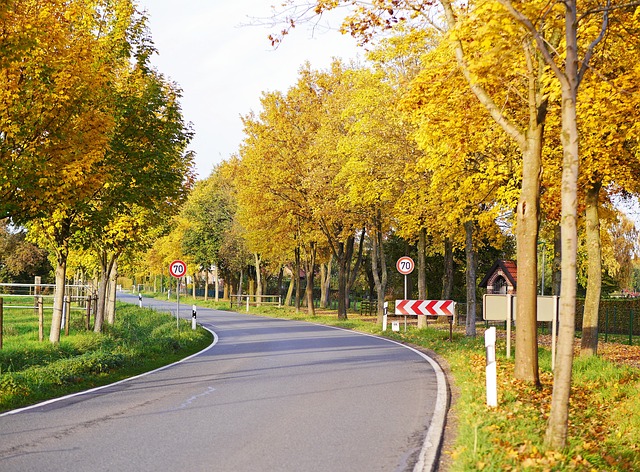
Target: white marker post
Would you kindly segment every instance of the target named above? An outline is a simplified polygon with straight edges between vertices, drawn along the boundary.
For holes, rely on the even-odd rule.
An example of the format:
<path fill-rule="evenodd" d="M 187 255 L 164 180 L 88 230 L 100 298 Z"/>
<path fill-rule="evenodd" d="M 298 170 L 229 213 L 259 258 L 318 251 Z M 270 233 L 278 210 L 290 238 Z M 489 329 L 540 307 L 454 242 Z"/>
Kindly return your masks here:
<path fill-rule="evenodd" d="M 487 405 L 490 407 L 497 407 L 497 380 L 496 347 L 496 327 L 491 327 L 485 331 L 486 364 L 486 387 Z"/>
<path fill-rule="evenodd" d="M 388 314 L 388 302 L 384 302 L 384 311 L 383 318 L 382 331 L 386 331 L 387 330 Z"/>
<path fill-rule="evenodd" d="M 506 300 L 507 306 L 506 333 L 506 356 L 509 360 L 511 353 L 511 331 L 513 316 L 513 295 L 507 293 Z"/>
<path fill-rule="evenodd" d="M 192 330 L 196 330 L 196 315 L 197 317 L 196 310 L 196 305 L 192 305 Z"/>

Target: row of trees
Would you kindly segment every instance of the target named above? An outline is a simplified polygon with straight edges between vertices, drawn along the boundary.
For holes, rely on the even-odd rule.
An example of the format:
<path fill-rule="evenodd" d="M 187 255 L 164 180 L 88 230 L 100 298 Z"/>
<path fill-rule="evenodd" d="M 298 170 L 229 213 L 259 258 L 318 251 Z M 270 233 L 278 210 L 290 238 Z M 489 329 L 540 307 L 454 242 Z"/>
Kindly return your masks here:
<path fill-rule="evenodd" d="M 427 251 L 443 252 L 445 264 L 443 286 L 448 286 L 452 250 L 464 247 L 466 253 L 468 334 L 475 335 L 476 266 L 480 241 L 499 248 L 512 231 L 515 235 L 518 267 L 518 321 L 515 376 L 539 385 L 536 310 L 539 243 L 554 262 L 554 290 L 561 295 L 561 330 L 547 442 L 554 448 L 565 445 L 572 363 L 577 280 L 580 275 L 587 283 L 582 353 L 595 355 L 597 345 L 597 319 L 604 264 L 612 274 L 631 261 L 615 251 L 632 231 L 619 232 L 626 224 L 610 203 L 615 197 L 639 194 L 638 125 L 638 17 L 635 4 L 586 3 L 579 12 L 574 0 L 558 4 L 537 1 L 513 4 L 508 0 L 459 4 L 448 1 L 384 0 L 372 3 L 347 0 L 312 3 L 287 9 L 287 26 L 338 6 L 355 7 L 343 27 L 366 44 L 375 39 L 379 46 L 370 52 L 371 68 L 337 62 L 327 71 L 303 67 L 297 84 L 286 92 L 264 93 L 261 110 L 244 117 L 245 139 L 236 156 L 220 166 L 199 189 L 210 196 L 190 201 L 182 217 L 185 243 L 172 246 L 191 255 L 194 268 L 216 266 L 240 272 L 252 257 L 258 289 L 263 265 L 289 263 L 297 275 L 303 267 L 309 298 L 316 266 L 334 262 L 338 274 L 339 317 L 346 317 L 348 291 L 367 243 L 381 313 L 390 268 L 384 251 L 394 235 L 418 245 L 419 274 L 423 274 Z M 319 285 L 324 289 L 327 278 L 323 269 Z M 422 278 L 419 297 L 426 297 Z M 603 222 L 610 231 L 599 231 Z"/>
<path fill-rule="evenodd" d="M 520 191 L 516 214 L 518 274 L 518 327 L 516 341 L 516 377 L 538 384 L 536 313 L 536 253 L 541 189 L 556 190 L 561 199 L 559 216 L 561 257 L 560 330 L 551 414 L 546 439 L 551 447 L 563 447 L 566 441 L 568 404 L 572 371 L 578 245 L 579 201 L 583 195 L 589 253 L 589 283 L 586 306 L 587 329 L 583 337 L 583 351 L 594 354 L 597 341 L 597 304 L 600 294 L 601 258 L 598 211 L 601 189 L 613 186 L 628 192 L 637 192 L 637 128 L 627 122 L 637 108 L 638 43 L 635 39 L 638 29 L 637 2 L 578 3 L 574 0 L 558 3 L 537 1 L 518 3 L 507 0 L 459 3 L 450 1 L 383 0 L 372 3 L 346 0 L 313 2 L 301 13 L 293 7 L 294 18 L 285 18 L 291 26 L 309 11 L 314 15 L 341 6 L 351 6 L 353 13 L 345 19 L 344 28 L 367 42 L 378 30 L 392 28 L 397 23 L 407 23 L 442 34 L 446 57 L 455 62 L 465 90 L 471 91 L 485 115 L 489 115 L 517 153 L 521 171 Z M 543 170 L 550 171 L 547 187 L 542 187 Z"/>
<path fill-rule="evenodd" d="M 107 285 L 119 257 L 126 251 L 140 250 L 151 243 L 185 198 L 193 183 L 193 159 L 187 148 L 192 133 L 182 116 L 179 103 L 180 89 L 148 65 L 154 50 L 144 17 L 130 0 L 26 0 L 18 2 L 5 2 L 0 8 L 0 68 L 0 157 L 2 164 L 0 175 L 0 218 L 12 220 L 14 227 L 27 227 L 30 239 L 49 250 L 54 260 L 56 291 L 50 336 L 51 342 L 59 342 L 65 282 L 70 252 L 75 249 L 77 264 L 98 268 L 98 303 L 94 331 L 102 331 Z"/>

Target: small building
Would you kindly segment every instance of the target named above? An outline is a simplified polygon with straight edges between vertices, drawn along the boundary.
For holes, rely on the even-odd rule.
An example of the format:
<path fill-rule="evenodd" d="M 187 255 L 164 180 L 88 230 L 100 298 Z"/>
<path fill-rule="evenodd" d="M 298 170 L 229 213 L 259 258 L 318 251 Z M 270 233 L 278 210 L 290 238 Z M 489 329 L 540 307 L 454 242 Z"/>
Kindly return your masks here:
<path fill-rule="evenodd" d="M 486 289 L 486 294 L 515 294 L 517 287 L 517 265 L 515 261 L 505 260 L 497 260 L 480 283 L 479 286 Z"/>

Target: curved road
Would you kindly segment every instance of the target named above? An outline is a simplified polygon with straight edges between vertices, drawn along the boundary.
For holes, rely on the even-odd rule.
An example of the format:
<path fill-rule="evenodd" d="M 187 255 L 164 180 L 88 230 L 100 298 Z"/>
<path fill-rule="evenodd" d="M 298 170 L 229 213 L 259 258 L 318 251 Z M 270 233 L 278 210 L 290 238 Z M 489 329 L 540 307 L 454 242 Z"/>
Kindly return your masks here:
<path fill-rule="evenodd" d="M 218 471 L 225 472 L 260 471 L 421 471 L 434 469 L 448 401 L 444 376 L 436 363 L 416 351 L 384 339 L 312 324 L 199 308 L 198 322 L 217 334 L 214 346 L 180 363 L 117 384 L 0 415 L 0 469 L 4 471 Z M 144 299 L 144 305 L 175 312 L 175 303 Z M 190 306 L 181 305 L 181 316 L 191 318 Z M 123 296 L 127 300 L 137 304 L 137 296 Z"/>

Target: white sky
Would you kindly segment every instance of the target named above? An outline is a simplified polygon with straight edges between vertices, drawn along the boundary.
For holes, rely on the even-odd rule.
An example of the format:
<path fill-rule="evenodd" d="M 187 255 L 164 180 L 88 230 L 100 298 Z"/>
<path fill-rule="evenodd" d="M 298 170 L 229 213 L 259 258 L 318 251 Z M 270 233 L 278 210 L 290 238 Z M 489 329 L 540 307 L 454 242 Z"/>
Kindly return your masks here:
<path fill-rule="evenodd" d="M 257 22 L 251 18 L 271 18 L 271 5 L 278 4 L 278 0 L 139 0 L 139 7 L 147 11 L 151 33 L 159 55 L 154 56 L 152 62 L 158 70 L 180 85 L 183 90 L 182 108 L 185 119 L 193 123 L 195 135 L 190 148 L 196 152 L 196 170 L 201 178 L 206 178 L 211 172 L 214 165 L 226 159 L 237 151 L 243 137 L 240 116 L 260 109 L 259 99 L 263 91 L 287 91 L 297 80 L 299 68 L 308 60 L 315 69 L 327 68 L 334 56 L 347 60 L 363 55 L 363 51 L 357 48 L 355 40 L 349 36 L 327 28 L 317 28 L 313 32 L 308 25 L 299 25 L 275 51 L 268 40 L 269 33 L 276 33 L 280 28 L 260 26 L 241 26 Z M 336 29 L 339 25 L 339 21 L 333 19 L 330 24 Z"/>

